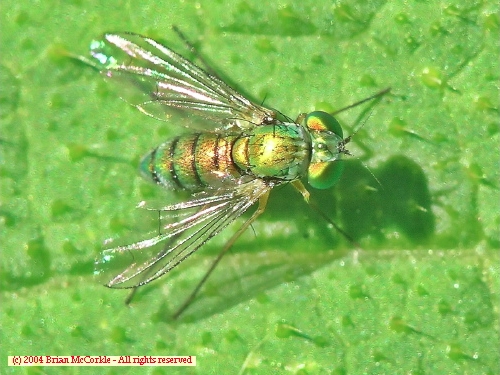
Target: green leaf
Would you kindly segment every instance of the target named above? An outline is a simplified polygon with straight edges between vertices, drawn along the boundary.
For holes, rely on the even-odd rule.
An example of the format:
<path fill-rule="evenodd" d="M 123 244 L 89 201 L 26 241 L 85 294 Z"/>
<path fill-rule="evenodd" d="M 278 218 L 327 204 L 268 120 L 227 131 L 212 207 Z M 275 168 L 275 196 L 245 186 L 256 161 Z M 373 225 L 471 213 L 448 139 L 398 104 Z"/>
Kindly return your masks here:
<path fill-rule="evenodd" d="M 499 374 L 500 210 L 499 205 L 499 79 L 498 4 L 492 1 L 452 2 L 316 1 L 260 2 L 184 1 L 111 2 L 3 2 L 0 6 L 0 138 L 1 348 L 4 355 L 195 355 L 199 364 L 193 368 L 149 368 L 149 373 L 181 373 L 404 374 Z M 393 90 L 378 105 L 365 104 L 337 115 L 345 134 L 355 133 L 341 182 L 328 191 L 310 191 L 313 202 L 361 245 L 361 250 L 342 237 L 290 187 L 273 190 L 267 211 L 234 245 L 180 321 L 173 322 L 168 318 L 195 286 L 238 225 L 231 226 L 166 277 L 138 291 L 130 309 L 123 304 L 128 293 L 99 286 L 92 276 L 93 264 L 106 237 L 120 237 L 134 242 L 155 229 L 154 219 L 134 208 L 143 198 L 163 202 L 173 195 L 142 181 L 137 172 L 140 157 L 182 128 L 178 124 L 156 121 L 127 106 L 94 70 L 67 56 L 87 55 L 89 42 L 107 31 L 130 31 L 145 34 L 181 50 L 182 43 L 169 28 L 177 25 L 220 75 L 252 98 L 293 118 L 303 112 L 340 109 L 390 86 Z M 3 360 L 1 373 L 15 372 Z M 95 374 L 95 369 L 81 367 L 77 372 Z M 119 373 L 110 367 L 104 373 Z"/>

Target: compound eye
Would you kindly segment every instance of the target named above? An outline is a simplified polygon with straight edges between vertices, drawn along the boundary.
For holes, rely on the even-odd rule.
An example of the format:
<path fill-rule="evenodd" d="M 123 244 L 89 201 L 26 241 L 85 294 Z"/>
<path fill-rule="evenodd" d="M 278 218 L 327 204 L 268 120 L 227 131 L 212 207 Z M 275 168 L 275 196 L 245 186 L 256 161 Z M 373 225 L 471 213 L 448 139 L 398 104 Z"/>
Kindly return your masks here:
<path fill-rule="evenodd" d="M 341 161 L 332 161 L 334 162 L 314 163 L 309 166 L 308 173 L 308 183 L 313 187 L 317 189 L 326 189 L 332 187 L 340 178 L 344 168 L 344 163 Z"/>
<path fill-rule="evenodd" d="M 322 131 L 331 131 L 343 139 L 343 132 L 341 127 L 338 121 L 331 115 L 325 112 L 321 111 L 313 111 L 307 115 L 305 121 L 307 128 L 311 130 Z"/>

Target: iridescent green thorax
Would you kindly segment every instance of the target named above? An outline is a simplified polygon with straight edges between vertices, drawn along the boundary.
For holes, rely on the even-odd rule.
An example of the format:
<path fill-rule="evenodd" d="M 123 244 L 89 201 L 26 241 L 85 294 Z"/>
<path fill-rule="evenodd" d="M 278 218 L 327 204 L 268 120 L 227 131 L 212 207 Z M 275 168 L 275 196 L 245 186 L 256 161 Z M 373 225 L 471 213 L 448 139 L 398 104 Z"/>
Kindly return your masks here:
<path fill-rule="evenodd" d="M 236 165 L 242 170 L 252 174 L 257 177 L 265 179 L 275 179 L 289 181 L 299 178 L 305 175 L 309 163 L 311 142 L 308 132 L 301 126 L 293 123 L 269 125 L 256 127 L 252 133 L 241 136 L 235 143 L 233 147 L 233 159 Z"/>

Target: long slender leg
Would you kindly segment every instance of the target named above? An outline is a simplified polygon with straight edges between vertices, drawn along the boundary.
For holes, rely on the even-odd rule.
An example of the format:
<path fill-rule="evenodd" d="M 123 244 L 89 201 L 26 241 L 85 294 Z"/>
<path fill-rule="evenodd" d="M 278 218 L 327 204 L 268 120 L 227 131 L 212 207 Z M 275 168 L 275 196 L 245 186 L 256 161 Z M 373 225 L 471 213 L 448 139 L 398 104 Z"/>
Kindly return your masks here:
<path fill-rule="evenodd" d="M 187 47 L 195 56 L 201 63 L 201 64 L 206 71 L 211 75 L 219 79 L 221 79 L 217 74 L 216 72 L 206 60 L 198 51 L 195 47 L 178 27 L 174 25 L 172 28 L 173 30 L 183 42 Z"/>
<path fill-rule="evenodd" d="M 140 286 L 135 286 L 128 295 L 126 299 L 125 300 L 125 305 L 129 306 L 136 293 L 139 287 Z M 145 275 L 148 276 L 149 276 L 149 274 Z"/>
<path fill-rule="evenodd" d="M 268 191 L 259 198 L 259 204 L 257 210 L 253 214 L 238 230 L 229 240 L 219 254 L 212 264 L 203 277 L 198 283 L 194 289 L 184 302 L 171 317 L 176 320 L 186 309 L 192 302 L 200 290 L 203 285 L 209 277 L 218 264 L 222 258 L 229 250 L 233 246 L 235 242 L 240 236 L 265 210 L 269 196 L 269 191 Z"/>
<path fill-rule="evenodd" d="M 292 186 L 303 196 L 305 201 L 318 213 L 340 233 L 350 242 L 357 247 L 361 247 L 358 242 L 357 242 L 326 215 L 314 202 L 310 201 L 310 194 L 300 180 L 296 180 L 292 182 Z"/>
<path fill-rule="evenodd" d="M 378 99 L 380 98 L 391 91 L 391 87 L 384 89 L 373 95 L 347 106 L 340 109 L 332 113 L 331 114 L 331 115 L 335 115 L 342 112 L 352 108 L 360 105 L 366 102 L 374 99 Z"/>
<path fill-rule="evenodd" d="M 292 182 L 292 186 L 300 193 L 301 193 L 304 199 L 309 204 L 310 194 L 303 184 L 300 180 L 296 180 Z"/>

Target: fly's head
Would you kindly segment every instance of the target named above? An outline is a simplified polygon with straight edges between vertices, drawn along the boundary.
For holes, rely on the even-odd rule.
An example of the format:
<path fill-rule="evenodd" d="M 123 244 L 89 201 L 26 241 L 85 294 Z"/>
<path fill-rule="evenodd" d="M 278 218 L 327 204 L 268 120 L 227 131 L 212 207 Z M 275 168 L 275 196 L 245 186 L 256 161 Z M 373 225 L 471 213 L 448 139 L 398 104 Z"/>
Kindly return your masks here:
<path fill-rule="evenodd" d="M 312 149 L 311 161 L 308 170 L 308 183 L 315 188 L 321 189 L 325 189 L 334 185 L 339 179 L 343 169 L 343 163 L 336 162 L 341 158 L 342 154 L 350 154 L 345 145 L 350 142 L 350 136 L 344 139 L 342 129 L 338 121 L 331 115 L 325 112 L 319 111 L 315 111 L 308 114 L 305 119 L 305 124 L 311 135 Z"/>

